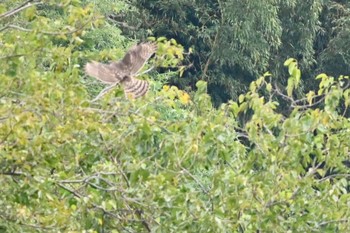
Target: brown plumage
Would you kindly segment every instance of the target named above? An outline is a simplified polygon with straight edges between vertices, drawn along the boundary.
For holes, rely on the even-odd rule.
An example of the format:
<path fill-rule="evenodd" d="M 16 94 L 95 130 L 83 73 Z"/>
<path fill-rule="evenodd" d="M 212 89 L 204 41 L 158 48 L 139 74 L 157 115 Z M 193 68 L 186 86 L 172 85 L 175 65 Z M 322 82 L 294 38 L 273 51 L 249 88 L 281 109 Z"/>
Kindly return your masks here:
<path fill-rule="evenodd" d="M 94 61 L 87 63 L 85 67 L 85 70 L 87 74 L 96 78 L 105 83 L 110 84 L 116 84 L 120 83 L 124 88 L 125 95 L 135 98 L 141 97 L 147 93 L 149 85 L 147 81 L 142 80 L 135 78 L 148 60 L 157 50 L 157 45 L 154 43 L 148 42 L 146 43 L 142 43 L 138 45 L 133 46 L 126 54 L 122 60 L 115 62 L 110 62 L 109 64 L 105 64 Z"/>

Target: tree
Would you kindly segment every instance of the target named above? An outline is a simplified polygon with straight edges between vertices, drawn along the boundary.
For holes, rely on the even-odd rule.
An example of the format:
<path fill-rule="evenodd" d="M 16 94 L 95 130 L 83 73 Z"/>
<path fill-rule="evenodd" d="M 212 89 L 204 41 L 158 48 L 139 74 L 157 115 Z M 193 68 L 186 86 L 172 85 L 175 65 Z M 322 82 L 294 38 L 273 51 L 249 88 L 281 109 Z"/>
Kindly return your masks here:
<path fill-rule="evenodd" d="M 326 6 L 324 11 L 322 15 L 322 19 L 324 31 L 319 36 L 319 40 L 318 47 L 320 50 L 318 59 L 319 61 L 318 72 L 326 72 L 336 77 L 342 74 L 349 74 L 349 69 L 347 64 L 349 63 L 349 49 L 348 51 L 349 46 L 348 41 L 349 36 L 350 26 L 348 18 L 350 10 L 348 2 L 331 1 L 331 3 Z"/>
<path fill-rule="evenodd" d="M 326 72 L 332 75 L 346 74 L 346 38 L 346 16 L 348 7 L 346 3 L 335 3 L 338 1 L 325 1 L 321 0 L 304 2 L 300 0 L 247 2 L 237 1 L 163 1 L 154 0 L 150 1 L 131 1 L 130 5 L 134 10 L 129 14 L 116 14 L 113 18 L 116 23 L 124 22 L 123 32 L 141 38 L 151 31 L 155 35 L 167 36 L 176 39 L 187 48 L 193 48 L 193 52 L 186 64 L 190 67 L 185 71 L 183 79 L 172 79 L 172 83 L 184 88 L 189 86 L 194 90 L 197 80 L 208 80 L 209 92 L 216 106 L 231 99 L 237 99 L 240 94 L 246 91 L 250 82 L 256 79 L 260 74 L 269 70 L 278 78 L 276 82 L 286 85 L 286 79 L 284 79 L 284 69 L 280 61 L 295 56 L 304 71 L 305 77 L 300 88 L 300 95 L 304 90 L 313 89 L 315 84 L 313 77 L 322 72 Z"/>
<path fill-rule="evenodd" d="M 109 41 L 106 35 L 111 28 L 100 16 L 92 5 L 82 5 L 78 2 L 29 2 L 30 6 L 10 1 L 1 4 L 1 15 L 6 15 L 18 6 L 19 11 L 1 21 L 0 40 L 4 49 L 0 50 L 0 136 L 0 230 L 6 232 L 148 232 L 152 231 L 167 232 L 235 231 L 240 232 L 349 232 L 349 214 L 348 206 L 349 186 L 348 150 L 350 141 L 348 131 L 349 79 L 344 75 L 338 80 L 325 74 L 317 75 L 318 88 L 300 95 L 302 76 L 296 60 L 288 59 L 284 64 L 289 70 L 286 87 L 275 85 L 276 76 L 266 73 L 251 83 L 247 92 L 233 101 L 214 108 L 208 94 L 208 84 L 204 80 L 196 83 L 196 92 L 189 94 L 175 86 L 163 85 L 162 78 L 168 74 L 149 73 L 153 87 L 144 99 L 126 100 L 118 89 L 109 93 L 94 103 L 89 102 L 95 87 L 88 85 L 81 68 L 85 60 L 100 60 L 122 56 L 122 49 L 103 50 L 110 45 L 102 39 L 96 46 L 90 37 L 98 36 Z M 154 65 L 177 67 L 183 57 L 183 50 L 174 40 L 154 39 L 159 45 Z M 279 105 L 281 97 L 288 105 L 282 112 Z M 121 36 L 120 41 L 132 42 Z M 99 32 L 87 32 L 92 27 Z M 110 34 L 118 35 L 117 29 Z M 51 17 L 56 12 L 60 17 Z"/>

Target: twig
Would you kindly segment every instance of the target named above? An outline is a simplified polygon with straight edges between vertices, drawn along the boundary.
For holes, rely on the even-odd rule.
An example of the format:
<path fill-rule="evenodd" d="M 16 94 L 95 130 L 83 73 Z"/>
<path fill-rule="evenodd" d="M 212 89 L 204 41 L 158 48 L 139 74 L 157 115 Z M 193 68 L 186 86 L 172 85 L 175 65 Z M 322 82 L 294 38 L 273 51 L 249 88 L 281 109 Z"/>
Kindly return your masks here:
<path fill-rule="evenodd" d="M 125 221 L 125 219 L 122 219 L 119 215 L 106 210 L 106 209 L 92 202 L 91 201 L 91 206 L 92 206 L 96 209 L 100 210 L 105 214 L 117 219 L 122 220 L 120 221 Z M 145 227 L 148 232 L 150 232 L 151 231 L 149 225 L 141 216 L 142 210 L 129 210 L 132 212 L 138 214 L 141 219 L 139 220 L 129 220 L 127 221 L 132 221 L 139 222 Z M 74 196 L 78 198 L 82 198 L 85 197 L 74 190 L 70 188 L 63 185 L 64 184 L 57 183 L 58 186 L 74 195 Z M 125 198 L 125 200 L 132 201 L 133 201 L 138 204 L 142 204 L 143 203 L 139 203 L 129 198 Z M 126 211 L 124 210 L 116 210 L 119 211 Z"/>
<path fill-rule="evenodd" d="M 111 85 L 106 87 L 107 88 L 105 88 L 92 100 L 89 102 L 94 102 L 96 101 L 106 94 L 118 84 L 119 83 L 115 83 Z"/>
<path fill-rule="evenodd" d="M 44 4 L 41 2 L 37 2 L 31 3 L 35 0 L 29 0 L 27 1 L 21 5 L 17 7 L 16 8 L 4 13 L 0 15 L 0 19 L 8 17 L 13 15 L 25 9 L 35 5 Z"/>
<path fill-rule="evenodd" d="M 145 74 L 149 72 L 154 69 L 154 66 L 152 66 L 152 67 L 140 73 L 135 74 L 135 76 L 140 76 Z"/>
<path fill-rule="evenodd" d="M 139 25 L 135 27 L 136 26 L 131 26 L 125 22 L 123 22 L 117 21 L 116 16 L 112 15 L 108 15 L 107 18 L 108 20 L 113 22 L 119 26 L 125 28 L 135 31 L 138 30 L 140 25 Z"/>
<path fill-rule="evenodd" d="M 83 24 L 79 27 L 73 30 L 64 31 L 56 32 L 42 31 L 38 31 L 38 33 L 40 33 L 48 35 L 66 35 L 75 33 L 83 29 L 86 25 L 95 20 L 103 18 L 104 17 L 96 17 L 98 18 L 93 17 L 89 20 L 88 20 Z M 0 31 L 0 32 L 2 31 L 10 28 L 26 32 L 32 32 L 35 30 L 25 28 L 15 25 L 11 24 L 7 24 L 7 25 L 1 28 Z"/>
<path fill-rule="evenodd" d="M 350 177 L 350 174 L 332 174 L 334 175 L 330 175 L 322 178 L 318 180 L 318 182 L 322 182 L 328 179 L 330 179 L 338 177 Z"/>
<path fill-rule="evenodd" d="M 322 222 L 317 225 L 321 227 L 331 223 L 346 223 L 350 221 L 349 219 L 341 219 L 337 220 L 331 220 Z"/>
<path fill-rule="evenodd" d="M 188 175 L 201 187 L 202 191 L 206 194 L 210 193 L 209 192 L 199 180 L 186 169 L 182 167 L 182 172 Z"/>
<path fill-rule="evenodd" d="M 23 172 L 18 172 L 12 171 L 14 172 L 0 172 L 0 175 L 17 176 L 28 176 L 28 174 Z"/>
<path fill-rule="evenodd" d="M 60 184 L 81 183 L 90 185 L 90 186 L 100 190 L 107 191 L 114 191 L 123 192 L 125 191 L 114 187 L 109 188 L 105 188 L 96 184 L 92 182 L 89 181 L 95 179 L 101 180 L 107 184 L 111 186 L 118 186 L 111 183 L 107 180 L 99 176 L 102 175 L 107 175 L 105 174 L 112 175 L 117 175 L 117 173 L 97 173 L 83 179 L 77 180 L 63 180 L 59 181 Z"/>

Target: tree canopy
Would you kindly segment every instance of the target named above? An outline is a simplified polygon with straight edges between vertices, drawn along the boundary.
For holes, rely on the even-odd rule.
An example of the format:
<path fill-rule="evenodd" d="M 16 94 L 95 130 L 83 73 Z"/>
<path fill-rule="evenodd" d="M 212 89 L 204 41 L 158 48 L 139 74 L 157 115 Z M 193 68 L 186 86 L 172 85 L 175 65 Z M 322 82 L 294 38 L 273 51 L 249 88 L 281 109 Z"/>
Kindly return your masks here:
<path fill-rule="evenodd" d="M 4 0 L 0 7 L 0 232 L 346 232 L 350 231 L 349 173 L 350 123 L 349 119 L 350 89 L 347 62 L 348 4 L 337 1 L 264 1 L 260 3 L 236 1 L 141 1 L 41 0 L 17 1 Z M 104 87 L 84 74 L 83 65 L 90 60 L 107 61 L 120 59 L 131 45 L 144 40 L 151 40 L 158 44 L 158 51 L 146 68 L 157 67 L 141 77 L 151 82 L 151 89 L 144 98 L 128 100 L 118 86 L 96 101 L 91 101 Z"/>
<path fill-rule="evenodd" d="M 297 0 L 278 1 L 280 0 L 244 1 L 235 0 L 227 1 L 216 0 L 194 1 L 134 0 L 129 3 L 134 9 L 129 15 L 117 14 L 115 22 L 122 22 L 130 27 L 121 27 L 124 32 L 129 35 L 143 35 L 150 31 L 156 35 L 172 37 L 176 39 L 187 48 L 193 48 L 193 53 L 188 62 L 190 67 L 184 75 L 191 79 L 174 79 L 173 83 L 182 87 L 192 85 L 199 80 L 207 80 L 209 87 L 209 92 L 216 107 L 230 99 L 237 99 L 241 93 L 247 91 L 247 87 L 258 75 L 268 70 L 276 76 L 278 81 L 285 85 L 284 70 L 281 62 L 292 56 L 299 60 L 299 65 L 303 68 L 305 75 L 302 87 L 308 89 L 315 85 L 313 77 L 322 72 L 327 72 L 331 75 L 336 76 L 348 73 L 347 58 L 348 43 L 346 38 L 349 34 L 348 16 L 349 12 L 349 5 L 348 1 L 318 0 L 309 1 Z"/>

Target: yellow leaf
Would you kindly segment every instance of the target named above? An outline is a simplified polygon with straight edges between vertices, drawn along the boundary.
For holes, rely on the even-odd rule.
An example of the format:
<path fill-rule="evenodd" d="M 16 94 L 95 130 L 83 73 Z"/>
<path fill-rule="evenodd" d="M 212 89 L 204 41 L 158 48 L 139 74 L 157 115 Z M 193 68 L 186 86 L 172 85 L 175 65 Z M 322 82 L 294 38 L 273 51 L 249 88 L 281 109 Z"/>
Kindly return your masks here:
<path fill-rule="evenodd" d="M 190 100 L 190 96 L 185 92 L 183 92 L 179 97 L 180 102 L 183 104 L 188 104 Z"/>
<path fill-rule="evenodd" d="M 167 85 L 164 85 L 163 88 L 164 91 L 167 91 L 171 88 Z"/>

